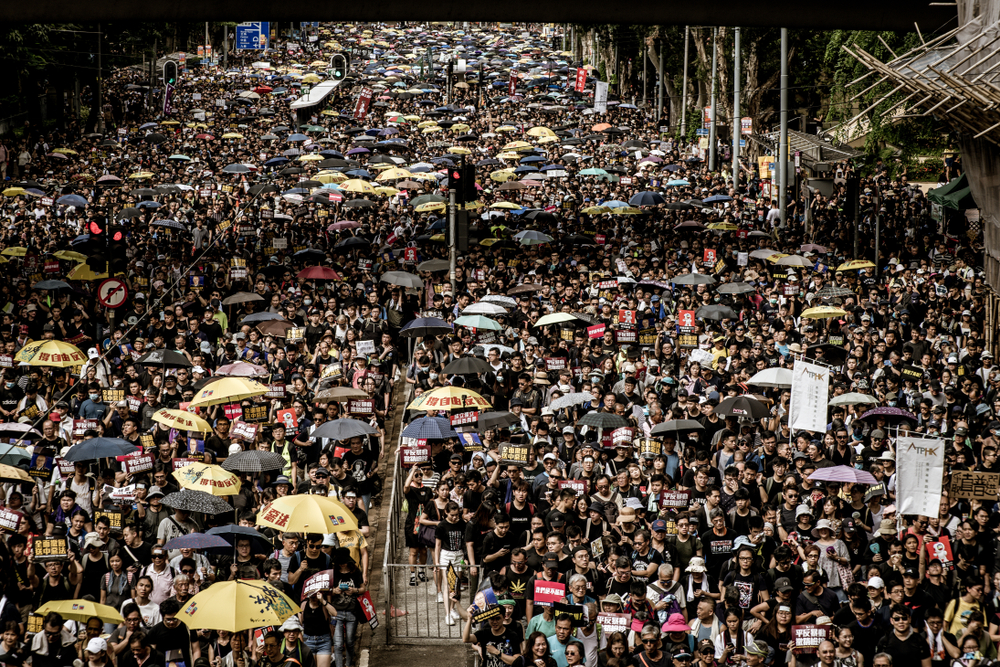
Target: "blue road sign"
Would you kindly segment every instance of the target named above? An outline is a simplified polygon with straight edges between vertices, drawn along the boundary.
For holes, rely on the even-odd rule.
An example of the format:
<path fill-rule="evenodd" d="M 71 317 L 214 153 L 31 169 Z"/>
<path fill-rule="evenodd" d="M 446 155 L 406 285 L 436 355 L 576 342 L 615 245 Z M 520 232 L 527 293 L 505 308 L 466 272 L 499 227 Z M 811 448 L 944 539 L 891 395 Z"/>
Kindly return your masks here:
<path fill-rule="evenodd" d="M 708 136 L 711 134 L 710 133 L 709 129 L 699 128 L 697 129 L 696 130 L 696 135 L 699 136 Z"/>
<path fill-rule="evenodd" d="M 268 22 L 249 22 L 240 24 L 236 28 L 236 49 L 241 50 L 265 50 L 268 45 L 270 31 Z"/>

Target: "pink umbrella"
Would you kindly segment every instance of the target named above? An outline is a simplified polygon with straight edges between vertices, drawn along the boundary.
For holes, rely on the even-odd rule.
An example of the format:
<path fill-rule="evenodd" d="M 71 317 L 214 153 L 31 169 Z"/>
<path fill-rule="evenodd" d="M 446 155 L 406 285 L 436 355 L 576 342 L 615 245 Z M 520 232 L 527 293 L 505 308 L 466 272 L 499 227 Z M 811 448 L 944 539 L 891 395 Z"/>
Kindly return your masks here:
<path fill-rule="evenodd" d="M 268 375 L 269 371 L 265 368 L 251 363 L 241 361 L 221 366 L 216 372 L 216 375 L 223 376 L 258 377 Z"/>
<path fill-rule="evenodd" d="M 810 481 L 821 481 L 875 485 L 879 483 L 871 474 L 865 471 L 856 469 L 852 467 L 843 465 L 837 465 L 818 469 L 808 477 Z"/>
<path fill-rule="evenodd" d="M 360 223 L 356 221 L 344 220 L 332 224 L 328 226 L 328 231 L 337 231 L 353 229 L 360 227 Z"/>

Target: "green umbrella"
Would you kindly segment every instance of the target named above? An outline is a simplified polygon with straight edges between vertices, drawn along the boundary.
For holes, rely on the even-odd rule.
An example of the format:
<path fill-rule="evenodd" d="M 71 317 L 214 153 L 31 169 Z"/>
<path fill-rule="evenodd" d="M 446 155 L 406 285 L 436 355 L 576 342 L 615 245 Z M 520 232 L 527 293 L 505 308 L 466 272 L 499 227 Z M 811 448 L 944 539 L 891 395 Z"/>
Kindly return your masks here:
<path fill-rule="evenodd" d="M 455 320 L 455 324 L 461 326 L 479 329 L 492 330 L 500 330 L 504 327 L 497 322 L 487 317 L 480 315 L 461 316 Z"/>

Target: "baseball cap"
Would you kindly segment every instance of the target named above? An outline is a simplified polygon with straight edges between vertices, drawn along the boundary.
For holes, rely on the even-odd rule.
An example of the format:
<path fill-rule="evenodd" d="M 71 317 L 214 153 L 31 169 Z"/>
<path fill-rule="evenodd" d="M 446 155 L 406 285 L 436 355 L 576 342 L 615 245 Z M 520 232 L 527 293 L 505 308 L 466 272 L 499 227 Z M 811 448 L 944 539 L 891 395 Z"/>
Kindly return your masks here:
<path fill-rule="evenodd" d="M 147 494 L 147 499 L 151 498 L 155 496 L 161 497 L 166 496 L 162 490 L 159 486 L 151 486 Z"/>
<path fill-rule="evenodd" d="M 867 587 L 870 588 L 881 589 L 885 588 L 884 582 L 881 578 L 876 576 L 877 577 L 872 577 L 868 580 Z"/>
<path fill-rule="evenodd" d="M 653 532 L 663 532 L 667 530 L 666 522 L 661 519 L 653 521 L 651 527 Z"/>
<path fill-rule="evenodd" d="M 89 640 L 86 646 L 86 650 L 91 653 L 98 653 L 107 650 L 108 646 L 106 640 L 100 637 L 94 637 Z"/>
<path fill-rule="evenodd" d="M 788 577 L 781 577 L 775 581 L 775 590 L 781 592 L 790 592 L 795 591 Z"/>
<path fill-rule="evenodd" d="M 558 563 L 559 559 L 557 555 L 553 551 L 545 554 L 543 561 L 545 563 Z"/>

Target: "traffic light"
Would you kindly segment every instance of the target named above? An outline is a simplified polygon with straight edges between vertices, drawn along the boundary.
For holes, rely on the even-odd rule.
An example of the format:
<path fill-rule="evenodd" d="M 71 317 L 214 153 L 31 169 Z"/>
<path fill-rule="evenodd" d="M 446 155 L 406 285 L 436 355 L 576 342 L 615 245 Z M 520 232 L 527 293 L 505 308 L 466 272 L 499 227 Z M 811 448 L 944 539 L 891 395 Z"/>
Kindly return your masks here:
<path fill-rule="evenodd" d="M 456 192 L 456 203 L 461 204 L 474 202 L 477 196 L 475 185 L 475 167 L 471 164 L 462 164 L 456 167 L 452 167 L 449 171 L 449 187 Z"/>
<path fill-rule="evenodd" d="M 126 228 L 120 225 L 112 225 L 107 232 L 107 253 L 109 274 L 114 275 L 118 273 L 124 273 L 128 264 L 126 234 Z"/>
<path fill-rule="evenodd" d="M 332 79 L 338 81 L 345 79 L 349 68 L 349 64 L 345 55 L 340 53 L 332 55 L 330 66 Z"/>
<path fill-rule="evenodd" d="M 162 66 L 162 80 L 165 85 L 176 86 L 179 72 L 177 61 L 167 59 Z"/>
<path fill-rule="evenodd" d="M 108 226 L 106 217 L 96 217 L 86 224 L 86 229 L 89 235 L 89 240 L 86 246 L 88 258 L 87 263 L 89 268 L 96 273 L 105 273 L 107 266 L 107 240 L 108 236 L 107 231 Z"/>

